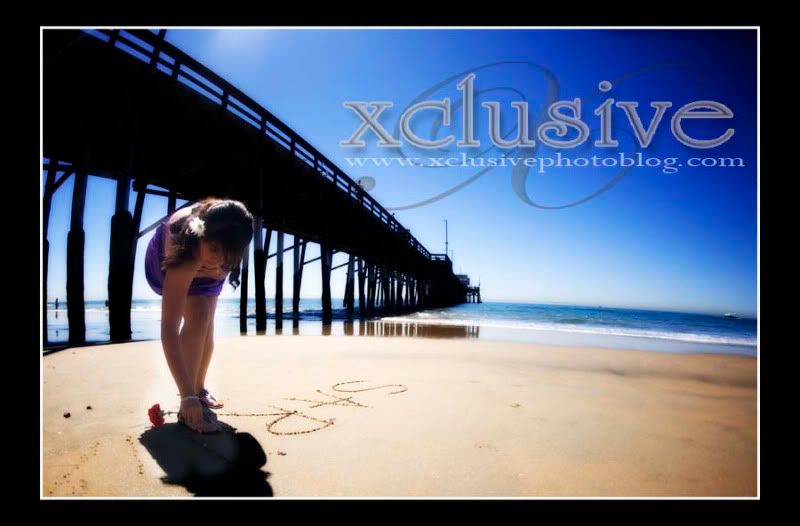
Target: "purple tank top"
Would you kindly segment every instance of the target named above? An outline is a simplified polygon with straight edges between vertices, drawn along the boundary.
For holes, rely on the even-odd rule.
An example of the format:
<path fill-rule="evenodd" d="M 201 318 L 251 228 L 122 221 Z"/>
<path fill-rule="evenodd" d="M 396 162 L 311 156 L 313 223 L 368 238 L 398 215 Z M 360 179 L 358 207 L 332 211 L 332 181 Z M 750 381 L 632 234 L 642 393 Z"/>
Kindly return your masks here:
<path fill-rule="evenodd" d="M 165 274 L 161 269 L 161 265 L 165 257 L 164 246 L 164 236 L 169 235 L 167 219 L 156 228 L 156 232 L 149 242 L 145 259 L 145 273 L 147 281 L 156 294 L 162 295 Z M 187 295 L 219 296 L 225 283 L 226 277 L 218 279 L 203 277 L 196 277 L 191 283 Z"/>

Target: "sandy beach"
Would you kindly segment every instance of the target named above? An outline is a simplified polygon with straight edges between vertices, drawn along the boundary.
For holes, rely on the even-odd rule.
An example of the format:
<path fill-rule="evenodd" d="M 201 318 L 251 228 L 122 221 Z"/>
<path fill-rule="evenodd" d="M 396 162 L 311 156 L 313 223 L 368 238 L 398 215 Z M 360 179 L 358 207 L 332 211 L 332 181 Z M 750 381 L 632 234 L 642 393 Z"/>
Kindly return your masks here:
<path fill-rule="evenodd" d="M 66 349 L 43 358 L 43 496 L 185 497 L 211 495 L 325 497 L 751 496 L 757 493 L 757 360 L 751 357 L 562 347 L 476 340 L 362 336 L 286 336 L 217 337 L 207 387 L 226 404 L 216 418 L 232 427 L 216 435 L 196 435 L 177 425 L 174 414 L 167 416 L 167 424 L 153 429 L 146 412 L 155 403 L 176 412 L 179 398 L 158 341 Z"/>

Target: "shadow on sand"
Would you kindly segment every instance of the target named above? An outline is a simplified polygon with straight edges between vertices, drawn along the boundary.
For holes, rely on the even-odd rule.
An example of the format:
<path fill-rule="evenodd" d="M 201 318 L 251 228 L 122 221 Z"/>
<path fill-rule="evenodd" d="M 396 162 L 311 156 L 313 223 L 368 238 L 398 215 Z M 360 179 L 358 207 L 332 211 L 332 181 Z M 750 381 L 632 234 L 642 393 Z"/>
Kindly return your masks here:
<path fill-rule="evenodd" d="M 265 452 L 256 439 L 249 433 L 237 433 L 236 429 L 220 421 L 223 430 L 215 434 L 199 434 L 179 424 L 166 424 L 146 430 L 139 438 L 140 442 L 149 452 L 166 474 L 161 480 L 166 484 L 181 485 L 198 497 L 234 496 L 251 497 L 273 497 L 273 491 L 267 480 L 271 473 L 260 470 L 268 462 Z"/>

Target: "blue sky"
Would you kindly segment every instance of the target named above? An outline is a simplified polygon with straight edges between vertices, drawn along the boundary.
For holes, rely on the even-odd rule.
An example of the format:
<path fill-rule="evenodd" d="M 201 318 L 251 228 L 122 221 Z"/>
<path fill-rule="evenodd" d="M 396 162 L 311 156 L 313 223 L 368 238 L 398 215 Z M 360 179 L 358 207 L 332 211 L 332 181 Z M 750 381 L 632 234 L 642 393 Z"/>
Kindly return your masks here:
<path fill-rule="evenodd" d="M 744 168 L 683 168 L 671 175 L 654 168 L 633 168 L 612 188 L 578 207 L 550 210 L 533 207 L 514 193 L 511 167 L 493 169 L 463 189 L 426 206 L 396 211 L 396 216 L 431 252 L 443 252 L 445 217 L 456 269 L 481 282 L 484 300 L 633 307 L 683 311 L 756 313 L 757 281 L 756 37 L 755 31 L 427 30 L 171 30 L 167 39 L 243 91 L 282 120 L 355 179 L 370 175 L 377 183 L 371 192 L 386 208 L 403 207 L 445 191 L 475 174 L 476 168 L 349 167 L 347 156 L 397 156 L 397 152 L 378 147 L 371 131 L 363 135 L 369 146 L 356 151 L 339 146 L 361 123 L 342 103 L 346 101 L 392 101 L 396 106 L 381 116 L 381 123 L 392 132 L 403 108 L 433 85 L 461 73 L 476 70 L 476 134 L 484 146 L 490 145 L 483 101 L 498 101 L 503 111 L 503 130 L 515 124 L 511 101 L 527 100 L 533 116 L 544 108 L 547 84 L 541 70 L 524 62 L 545 67 L 557 81 L 559 100 L 583 99 L 583 119 L 592 129 L 589 147 L 561 151 L 566 156 L 616 155 L 634 146 L 623 110 L 613 110 L 613 128 L 621 146 L 611 150 L 591 147 L 600 126 L 592 111 L 608 97 L 637 102 L 645 126 L 652 116 L 651 101 L 673 102 L 645 155 L 662 157 L 742 157 Z M 113 208 L 114 182 L 90 178 L 85 220 L 87 240 L 86 299 L 106 299 L 109 223 Z M 594 192 L 617 174 L 618 169 L 554 169 L 526 176 L 525 191 L 532 201 L 550 206 L 568 203 Z M 668 121 L 679 107 L 694 100 L 715 100 L 728 106 L 736 116 L 730 120 L 688 122 L 684 128 L 695 136 L 710 139 L 733 127 L 735 136 L 721 147 L 699 151 L 680 144 L 672 135 Z M 54 197 L 50 227 L 51 251 L 48 300 L 65 297 L 65 254 L 72 181 L 68 181 Z M 157 298 L 144 281 L 142 265 L 148 234 L 139 243 L 133 297 Z M 319 266 L 310 264 L 304 276 L 303 297 L 319 296 Z M 147 197 L 143 227 L 166 213 L 166 199 Z M 455 85 L 461 77 L 431 93 L 425 100 L 459 99 Z M 437 138 L 453 132 L 460 139 L 461 107 L 455 109 L 451 126 L 439 128 Z M 425 136 L 433 123 L 429 113 L 414 120 L 414 130 Z M 333 277 L 334 296 L 341 296 L 345 279 L 341 269 Z M 618 81 L 607 95 L 596 92 L 600 80 Z M 274 260 L 269 260 L 267 294 L 274 292 Z M 452 146 L 439 155 L 458 155 L 462 151 Z M 291 273 L 286 271 L 284 291 L 291 291 Z M 540 148 L 535 155 L 556 155 L 553 149 Z M 407 155 L 431 154 L 404 147 Z M 239 296 L 227 287 L 222 297 Z"/>

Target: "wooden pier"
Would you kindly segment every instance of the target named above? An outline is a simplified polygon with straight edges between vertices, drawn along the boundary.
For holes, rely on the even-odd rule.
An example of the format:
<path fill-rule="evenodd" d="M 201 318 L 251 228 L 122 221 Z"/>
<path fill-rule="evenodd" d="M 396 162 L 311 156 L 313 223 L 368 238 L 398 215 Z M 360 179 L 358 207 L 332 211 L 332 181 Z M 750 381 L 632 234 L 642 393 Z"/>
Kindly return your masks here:
<path fill-rule="evenodd" d="M 44 185 L 43 217 L 44 341 L 47 347 L 47 309 L 48 229 L 52 197 L 69 177 L 75 178 L 67 246 L 67 303 L 70 345 L 86 344 L 84 310 L 84 213 L 88 175 L 116 180 L 117 189 L 109 246 L 108 301 L 111 341 L 130 340 L 132 288 L 137 242 L 159 224 L 140 225 L 146 196 L 166 196 L 170 215 L 179 199 L 189 201 L 184 207 L 209 194 L 243 201 L 255 218 L 253 261 L 246 255 L 242 262 L 240 328 L 246 333 L 246 312 L 251 269 L 255 292 L 257 332 L 266 330 L 266 269 L 273 257 L 276 271 L 275 302 L 276 327 L 282 327 L 284 255 L 291 250 L 292 294 L 292 321 L 297 327 L 304 266 L 320 259 L 322 286 L 322 324 L 332 322 L 330 274 L 341 267 L 347 273 L 343 307 L 350 316 L 365 317 L 466 303 L 469 289 L 453 272 L 451 260 L 445 254 L 431 254 L 412 234 L 345 173 L 262 106 L 165 40 L 165 31 L 133 30 L 86 31 L 53 29 L 43 31 Z M 319 244 L 321 257 L 306 260 L 307 243 Z M 346 264 L 332 267 L 332 255 L 339 252 L 349 255 Z M 137 191 L 133 214 L 129 210 L 131 189 Z M 273 233 L 277 243 L 276 253 L 267 254 Z M 294 236 L 292 245 L 284 245 L 284 234 Z"/>
<path fill-rule="evenodd" d="M 469 303 L 482 303 L 481 299 L 480 288 L 479 286 L 472 286 L 467 288 L 467 292 L 466 301 Z"/>

